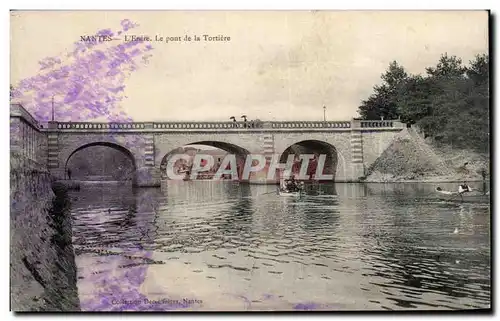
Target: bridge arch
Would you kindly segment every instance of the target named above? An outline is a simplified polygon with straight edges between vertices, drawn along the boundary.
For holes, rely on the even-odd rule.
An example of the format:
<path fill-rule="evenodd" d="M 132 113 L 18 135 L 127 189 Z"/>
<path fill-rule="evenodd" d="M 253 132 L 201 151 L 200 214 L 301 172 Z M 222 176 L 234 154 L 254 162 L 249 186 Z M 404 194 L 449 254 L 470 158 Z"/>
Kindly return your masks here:
<path fill-rule="evenodd" d="M 280 155 L 280 163 L 286 163 L 289 155 L 294 154 L 298 156 L 304 154 L 315 154 L 315 159 L 310 161 L 310 167 L 307 172 L 307 175 L 311 175 L 311 178 L 320 173 L 315 173 L 318 156 L 322 154 L 326 155 L 325 165 L 322 174 L 327 175 L 333 175 L 333 181 L 335 181 L 337 177 L 345 177 L 346 163 L 344 156 L 340 150 L 330 143 L 320 140 L 311 139 L 309 140 L 305 140 L 299 141 L 285 148 L 285 149 Z M 300 164 L 298 162 L 294 169 L 294 173 L 298 174 L 296 171 L 300 170 Z"/>
<path fill-rule="evenodd" d="M 247 155 L 251 153 L 251 152 L 244 148 L 235 144 L 227 142 L 220 141 L 204 140 L 199 141 L 191 142 L 178 147 L 171 150 L 162 156 L 160 163 L 160 173 L 162 179 L 166 179 L 166 168 L 168 161 L 170 157 L 177 153 L 178 149 L 182 147 L 186 147 L 194 145 L 201 145 L 214 147 L 218 149 L 222 150 L 230 154 L 234 154 L 236 157 L 238 174 L 241 179 L 242 174 L 243 166 L 246 160 Z"/>
<path fill-rule="evenodd" d="M 192 143 L 186 144 L 186 146 L 193 145 L 205 145 L 221 149 L 227 152 L 236 154 L 237 155 L 245 155 L 245 156 L 250 153 L 249 151 L 244 148 L 234 144 L 226 142 L 216 141 L 198 141 Z"/>
<path fill-rule="evenodd" d="M 111 148 L 118 151 L 122 153 L 130 160 L 132 165 L 132 169 L 129 174 L 133 184 L 135 185 L 136 181 L 136 172 L 138 168 L 136 159 L 133 153 L 127 148 L 119 144 L 103 141 L 94 141 L 96 142 L 86 143 L 81 145 L 72 150 L 68 155 L 64 157 L 63 162 L 64 160 L 64 165 L 63 169 L 64 171 L 64 175 L 66 175 L 68 169 L 68 165 L 72 157 L 78 152 L 94 146 L 103 146 Z"/>

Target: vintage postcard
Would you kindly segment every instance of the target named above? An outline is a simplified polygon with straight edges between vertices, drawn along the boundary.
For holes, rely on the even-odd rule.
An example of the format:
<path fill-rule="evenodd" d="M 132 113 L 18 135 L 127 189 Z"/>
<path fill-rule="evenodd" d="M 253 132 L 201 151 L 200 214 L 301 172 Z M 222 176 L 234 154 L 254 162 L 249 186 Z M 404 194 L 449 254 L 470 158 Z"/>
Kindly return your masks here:
<path fill-rule="evenodd" d="M 10 12 L 11 35 L 10 120 L 10 286 L 12 311 L 354 311 L 491 310 L 491 279 L 489 11 L 21 11 Z"/>

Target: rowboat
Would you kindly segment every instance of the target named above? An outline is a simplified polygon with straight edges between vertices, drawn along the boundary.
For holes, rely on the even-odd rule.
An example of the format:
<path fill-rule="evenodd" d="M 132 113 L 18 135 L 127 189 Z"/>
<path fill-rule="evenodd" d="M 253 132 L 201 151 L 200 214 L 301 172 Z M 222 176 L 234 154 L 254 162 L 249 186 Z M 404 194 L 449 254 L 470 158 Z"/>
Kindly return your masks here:
<path fill-rule="evenodd" d="M 490 197 L 490 192 L 484 193 L 478 191 L 474 191 L 466 192 L 462 192 L 462 193 L 450 191 L 442 190 L 441 188 L 437 187 L 435 191 L 440 199 L 448 201 L 470 202 L 477 203 L 489 203 Z"/>
<path fill-rule="evenodd" d="M 284 191 L 280 189 L 279 191 L 279 195 L 282 196 L 293 196 L 298 197 L 302 195 L 301 191 L 297 192 L 290 192 Z"/>
<path fill-rule="evenodd" d="M 297 186 L 299 190 L 297 191 L 288 191 L 286 184 L 284 180 L 280 180 L 280 185 L 278 189 L 278 194 L 281 196 L 293 196 L 298 197 L 296 196 L 301 196 L 303 192 L 303 184 L 300 184 Z"/>

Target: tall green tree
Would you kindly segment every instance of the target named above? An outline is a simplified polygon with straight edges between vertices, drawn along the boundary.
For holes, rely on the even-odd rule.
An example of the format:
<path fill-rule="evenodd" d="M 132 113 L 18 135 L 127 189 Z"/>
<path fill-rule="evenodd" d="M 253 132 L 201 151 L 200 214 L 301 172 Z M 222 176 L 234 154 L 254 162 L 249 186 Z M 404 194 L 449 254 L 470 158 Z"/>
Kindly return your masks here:
<path fill-rule="evenodd" d="M 465 67 L 463 67 L 461 59 L 454 56 L 449 56 L 446 52 L 440 58 L 435 67 L 430 67 L 426 68 L 427 76 L 424 83 L 425 83 L 426 97 L 426 113 L 422 113 L 413 117 L 411 121 L 416 123 L 423 129 L 426 136 L 434 137 L 438 141 L 444 140 L 449 142 L 451 135 L 447 135 L 443 130 L 449 123 L 453 123 L 454 119 L 450 118 L 450 114 L 461 110 L 465 107 L 463 104 L 463 94 L 465 83 Z M 420 108 L 417 102 L 412 102 L 413 106 L 406 106 L 406 108 Z"/>
<path fill-rule="evenodd" d="M 450 56 L 446 53 L 441 55 L 440 59 L 435 67 L 430 67 L 426 68 L 426 71 L 429 76 L 439 78 L 441 77 L 446 78 L 459 78 L 464 76 L 467 69 L 463 65 L 461 59 L 455 56 Z"/>
<path fill-rule="evenodd" d="M 489 124 L 488 106 L 489 102 L 488 85 L 488 72 L 487 57 L 483 55 L 475 58 L 468 67 L 464 67 L 460 59 L 454 56 L 443 55 L 435 68 L 428 68 L 427 70 L 437 90 L 432 93 L 432 115 L 425 117 L 419 122 L 426 127 L 427 133 L 439 142 L 459 148 L 470 148 L 479 151 L 487 151 L 489 146 L 488 136 L 489 132 Z M 436 118 L 440 121 L 428 127 L 431 118 Z"/>
<path fill-rule="evenodd" d="M 382 76 L 382 84 L 374 87 L 374 92 L 367 100 L 363 101 L 358 111 L 364 119 L 378 119 L 382 116 L 389 118 L 395 118 L 400 117 L 402 121 L 417 125 L 424 130 L 425 135 L 433 138 L 435 142 L 453 146 L 459 148 L 468 148 L 480 151 L 489 151 L 489 56 L 484 54 L 476 56 L 474 60 L 469 62 L 469 66 L 464 66 L 460 58 L 445 53 L 440 58 L 436 65 L 426 68 L 426 75 L 408 75 L 403 68 L 395 62 L 391 63 L 388 69 Z"/>
<path fill-rule="evenodd" d="M 482 55 L 478 55 L 470 62 L 466 72 L 468 80 L 468 88 L 466 97 L 467 109 L 469 118 L 468 122 L 470 125 L 470 139 L 477 147 L 477 149 L 484 151 L 489 151 L 489 145 L 490 119 L 489 110 L 490 106 L 489 87 L 489 57 L 484 54 Z"/>
<path fill-rule="evenodd" d="M 400 87 L 398 94 L 398 114 L 403 122 L 407 123 L 414 124 L 419 120 L 427 116 L 432 114 L 432 99 L 429 93 L 433 91 L 433 83 L 427 78 L 423 77 L 420 75 L 410 75 Z"/>
<path fill-rule="evenodd" d="M 399 117 L 398 108 L 398 96 L 401 89 L 400 88 L 405 82 L 408 76 L 408 75 L 404 68 L 394 61 L 389 64 L 388 70 L 381 76 L 383 83 L 379 86 L 374 86 L 374 93 L 366 100 L 362 101 L 361 106 L 359 106 L 359 112 L 363 119 L 379 119 L 383 117 L 386 119 L 395 119 Z"/>
<path fill-rule="evenodd" d="M 470 62 L 469 66 L 466 70 L 466 76 L 473 81 L 475 85 L 480 86 L 485 86 L 485 89 L 488 89 L 489 81 L 489 59 L 488 55 L 484 54 L 479 54 L 481 55 L 476 55 L 475 59 Z"/>

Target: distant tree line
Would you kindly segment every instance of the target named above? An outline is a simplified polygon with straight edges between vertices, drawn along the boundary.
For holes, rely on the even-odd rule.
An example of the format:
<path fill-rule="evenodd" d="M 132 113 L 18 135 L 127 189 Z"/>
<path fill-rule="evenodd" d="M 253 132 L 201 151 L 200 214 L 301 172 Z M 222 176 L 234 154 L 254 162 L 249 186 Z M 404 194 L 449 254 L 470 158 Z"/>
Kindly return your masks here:
<path fill-rule="evenodd" d="M 426 75 L 416 75 L 408 74 L 403 67 L 394 60 L 389 66 L 387 70 L 382 76 L 382 84 L 375 86 L 373 94 L 361 103 L 359 107 L 359 113 L 363 119 L 400 119 L 405 123 L 416 124 L 422 129 L 426 137 L 432 137 L 437 144 L 444 144 L 459 148 L 473 149 L 480 152 L 489 152 L 489 56 L 485 54 L 477 55 L 474 60 L 470 61 L 468 66 L 464 66 L 461 59 L 444 53 L 440 58 L 436 66 L 426 68 Z"/>

